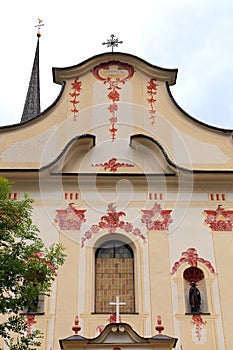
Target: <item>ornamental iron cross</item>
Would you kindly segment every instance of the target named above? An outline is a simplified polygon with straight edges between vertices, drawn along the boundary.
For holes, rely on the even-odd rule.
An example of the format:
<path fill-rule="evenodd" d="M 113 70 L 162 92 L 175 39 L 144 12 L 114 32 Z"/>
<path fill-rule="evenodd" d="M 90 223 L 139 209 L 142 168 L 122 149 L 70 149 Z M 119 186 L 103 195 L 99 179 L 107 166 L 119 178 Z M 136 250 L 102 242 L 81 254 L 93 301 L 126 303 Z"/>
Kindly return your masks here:
<path fill-rule="evenodd" d="M 116 323 L 120 323 L 120 305 L 126 305 L 126 303 L 124 302 L 120 302 L 119 300 L 119 296 L 116 296 L 116 302 L 112 302 L 108 303 L 111 305 L 115 305 L 116 307 Z"/>
<path fill-rule="evenodd" d="M 118 44 L 122 44 L 124 42 L 122 41 L 118 41 L 118 38 L 114 38 L 114 37 L 113 33 L 111 36 L 110 34 L 111 39 L 107 39 L 107 42 L 103 42 L 102 45 L 107 45 L 107 47 L 111 47 L 112 48 L 112 52 L 113 52 L 113 48 L 116 47 L 118 47 Z"/>

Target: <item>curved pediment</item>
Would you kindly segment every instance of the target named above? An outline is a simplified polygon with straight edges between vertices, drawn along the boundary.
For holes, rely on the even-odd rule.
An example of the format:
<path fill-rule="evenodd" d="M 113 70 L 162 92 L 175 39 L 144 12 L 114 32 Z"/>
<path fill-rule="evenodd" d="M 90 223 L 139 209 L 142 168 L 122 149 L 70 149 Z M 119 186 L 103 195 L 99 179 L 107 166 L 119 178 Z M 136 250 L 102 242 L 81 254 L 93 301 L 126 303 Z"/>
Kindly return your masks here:
<path fill-rule="evenodd" d="M 89 340 L 89 344 L 110 344 L 119 343 L 123 344 L 125 343 L 129 344 L 144 343 L 149 343 L 148 339 L 144 338 L 140 336 L 134 331 L 130 325 L 124 323 L 116 324 L 113 323 L 106 326 L 101 334 L 97 337 L 91 340 Z"/>
<path fill-rule="evenodd" d="M 130 140 L 125 140 L 124 147 L 118 149 L 117 158 L 111 157 L 111 151 L 112 142 L 98 145 L 95 144 L 95 136 L 91 135 L 82 135 L 74 138 L 67 144 L 59 155 L 51 162 L 40 169 L 41 170 L 49 169 L 50 173 L 55 174 L 97 174 L 134 174 L 175 175 L 176 166 L 170 159 L 160 144 L 156 141 L 144 135 L 137 134 L 130 137 Z M 114 146 L 112 150 L 116 150 Z"/>
<path fill-rule="evenodd" d="M 171 160 L 163 147 L 158 141 L 147 135 L 139 134 L 134 134 L 136 135 L 131 135 L 130 140 L 130 146 L 134 148 L 140 148 L 140 149 L 144 148 L 149 151 L 153 155 L 154 159 L 154 162 L 157 163 L 157 169 L 161 169 L 164 174 L 175 174 L 175 169 L 183 170 L 187 170 L 187 169 L 180 167 Z"/>
<path fill-rule="evenodd" d="M 120 349 L 119 347 L 129 346 L 131 347 L 136 346 L 140 346 L 140 349 L 161 349 L 161 348 L 169 350 L 175 347 L 177 342 L 177 338 L 170 337 L 162 334 L 158 334 L 150 338 L 141 337 L 138 333 L 134 331 L 130 325 L 126 323 L 109 323 L 103 330 L 100 335 L 94 338 L 90 339 L 84 338 L 78 335 L 76 335 L 60 340 L 61 349 L 69 350 L 73 349 L 77 349 L 87 347 L 95 350 L 97 346 L 107 346 L 116 347 L 116 349 Z"/>
<path fill-rule="evenodd" d="M 106 53 L 104 54 L 96 55 L 76 65 L 68 67 L 60 68 L 53 67 L 53 79 L 55 83 L 60 84 L 64 81 L 74 79 L 78 76 L 84 75 L 86 73 L 93 70 L 97 65 L 106 63 L 107 62 L 116 62 L 127 61 L 128 64 L 132 65 L 135 69 L 143 72 L 147 75 L 157 76 L 160 80 L 167 81 L 169 85 L 174 85 L 176 81 L 177 73 L 178 69 L 169 69 L 163 68 L 153 65 L 138 57 L 130 54 L 122 53 Z"/>
<path fill-rule="evenodd" d="M 139 175 L 143 174 L 164 175 L 176 175 L 177 171 L 190 172 L 198 172 L 203 170 L 193 168 L 189 155 L 181 146 L 179 150 L 182 155 L 185 165 L 179 162 L 180 156 L 177 152 L 175 158 L 169 148 L 169 144 L 164 146 L 157 140 L 151 136 L 143 134 L 135 134 L 130 136 L 126 139 L 117 140 L 114 144 L 109 141 L 97 143 L 95 135 L 86 134 L 74 137 L 69 141 L 55 159 L 39 170 L 49 169 L 52 174 L 107 174 L 111 175 L 118 174 L 135 174 Z"/>
<path fill-rule="evenodd" d="M 95 144 L 95 136 L 91 135 L 79 135 L 81 136 L 74 137 L 64 148 L 57 158 L 50 163 L 41 168 L 40 170 L 50 169 L 50 173 L 78 173 L 80 165 L 79 164 L 79 160 L 83 158 L 83 157 Z"/>

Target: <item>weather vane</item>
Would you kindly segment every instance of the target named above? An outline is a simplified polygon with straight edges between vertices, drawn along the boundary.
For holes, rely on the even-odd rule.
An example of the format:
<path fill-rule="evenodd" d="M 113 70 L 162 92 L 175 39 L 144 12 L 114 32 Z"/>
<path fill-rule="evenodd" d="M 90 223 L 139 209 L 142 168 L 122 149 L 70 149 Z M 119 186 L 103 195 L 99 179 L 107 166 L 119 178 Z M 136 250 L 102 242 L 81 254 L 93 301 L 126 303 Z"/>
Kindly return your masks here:
<path fill-rule="evenodd" d="M 39 18 L 38 19 L 38 24 L 34 26 L 38 28 L 37 37 L 39 38 L 41 36 L 40 29 L 43 25 L 44 26 L 43 22 L 42 24 L 43 20 Z"/>
<path fill-rule="evenodd" d="M 111 47 L 112 48 L 112 52 L 113 52 L 113 48 L 116 47 L 118 47 L 118 44 L 122 44 L 124 42 L 122 41 L 118 41 L 118 38 L 114 38 L 114 37 L 113 33 L 111 36 L 110 34 L 111 39 L 107 39 L 107 42 L 103 42 L 102 45 L 107 45 L 107 47 Z"/>

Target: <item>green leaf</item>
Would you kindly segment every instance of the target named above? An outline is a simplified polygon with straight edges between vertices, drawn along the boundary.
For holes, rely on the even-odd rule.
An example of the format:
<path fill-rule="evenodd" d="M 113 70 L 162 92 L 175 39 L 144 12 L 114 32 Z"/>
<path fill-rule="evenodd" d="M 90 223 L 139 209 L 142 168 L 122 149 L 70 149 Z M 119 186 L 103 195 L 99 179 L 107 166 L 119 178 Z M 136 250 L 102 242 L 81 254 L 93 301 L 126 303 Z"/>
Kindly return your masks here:
<path fill-rule="evenodd" d="M 49 295 L 50 290 L 52 283 L 56 277 L 58 268 L 63 264 L 65 259 L 64 248 L 61 244 L 55 244 L 48 248 L 45 247 L 43 242 L 39 236 L 39 229 L 32 223 L 32 200 L 26 193 L 21 201 L 9 200 L 8 195 L 11 191 L 11 183 L 6 179 L 0 176 L 0 313 L 7 315 L 7 321 L 0 323 L 0 335 L 9 347 L 10 350 L 20 350 L 33 349 L 39 344 L 38 340 L 41 335 L 39 329 L 31 334 L 27 334 L 27 325 L 24 318 L 20 313 L 23 309 L 30 307 L 32 303 L 41 295 Z"/>

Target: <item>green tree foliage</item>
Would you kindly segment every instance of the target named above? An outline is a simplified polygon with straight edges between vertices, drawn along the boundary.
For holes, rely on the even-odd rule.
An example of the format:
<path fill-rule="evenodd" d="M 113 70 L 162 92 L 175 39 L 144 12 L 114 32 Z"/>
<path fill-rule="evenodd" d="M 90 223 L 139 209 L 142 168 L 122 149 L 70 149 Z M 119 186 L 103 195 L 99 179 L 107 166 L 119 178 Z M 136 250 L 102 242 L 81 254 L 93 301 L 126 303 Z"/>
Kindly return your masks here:
<path fill-rule="evenodd" d="M 39 296 L 48 294 L 52 284 L 56 276 L 58 267 L 64 263 L 65 256 L 63 246 L 59 244 L 54 244 L 47 249 L 39 236 L 39 230 L 32 222 L 32 200 L 26 194 L 21 201 L 9 200 L 8 195 L 11 190 L 11 183 L 6 179 L 0 176 L 0 313 L 3 314 L 3 320 L 0 324 L 0 335 L 8 345 L 11 350 L 19 350 L 34 349 L 39 343 L 40 331 L 35 331 L 27 335 L 27 325 L 22 310 L 28 310 L 33 311 L 33 301 L 38 300 Z"/>

